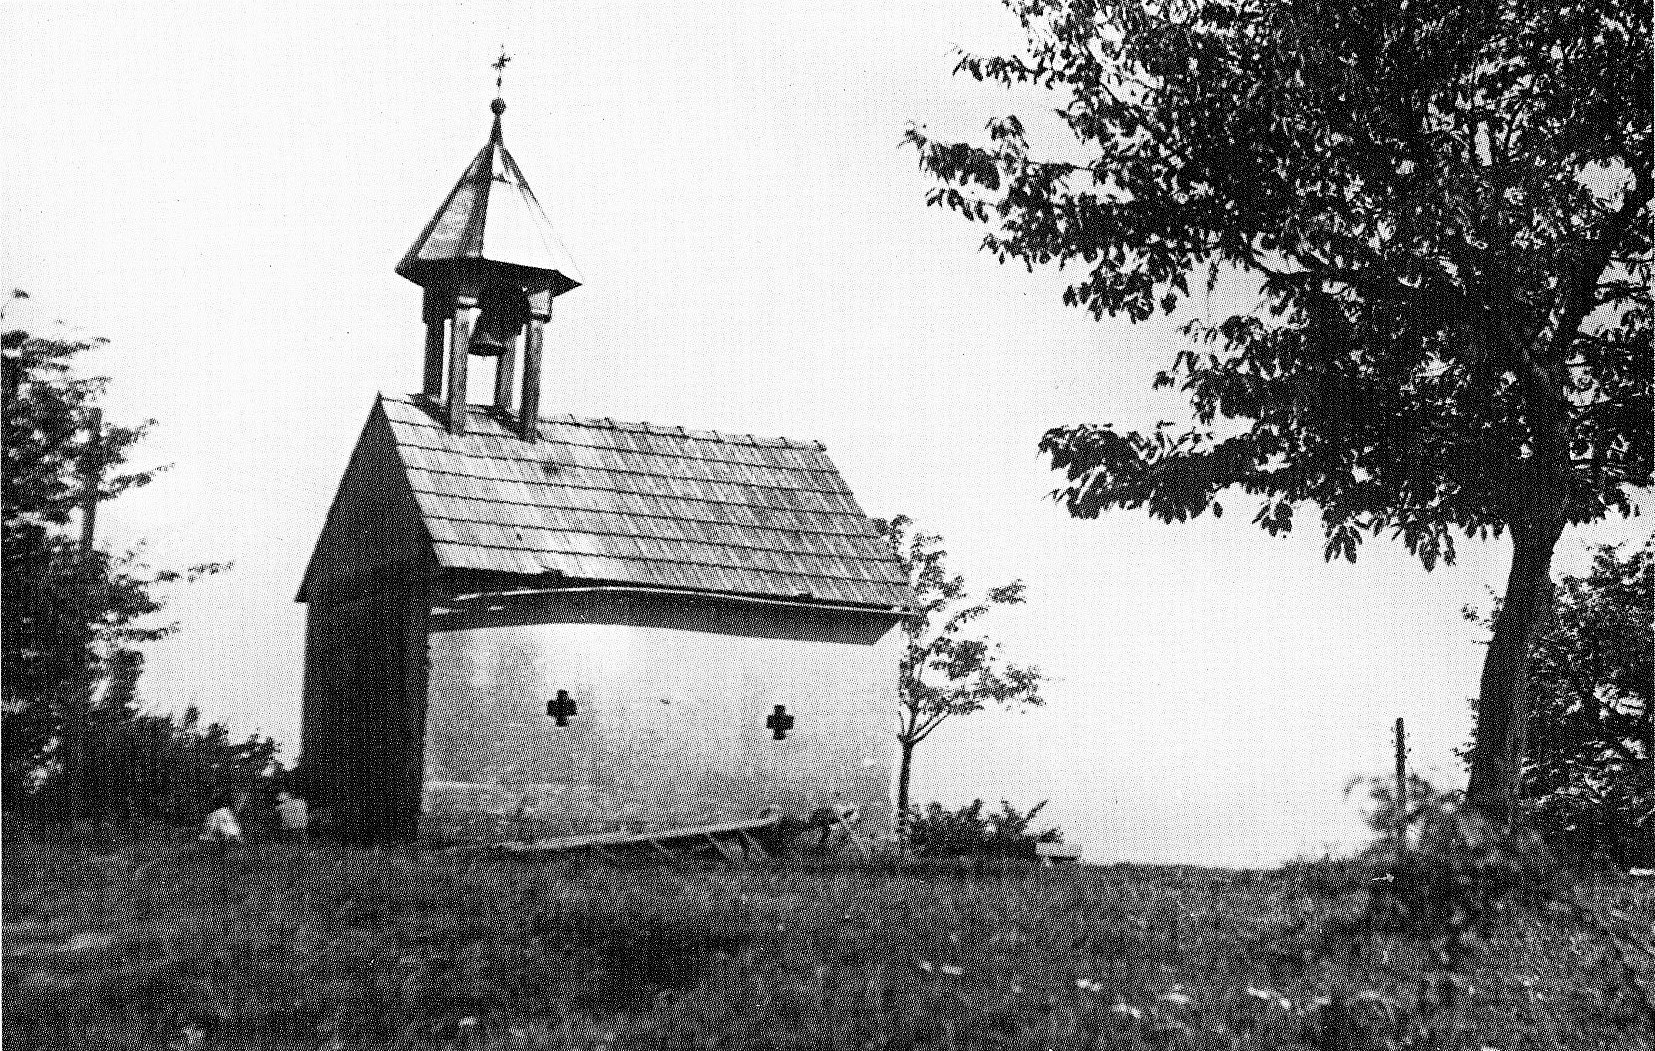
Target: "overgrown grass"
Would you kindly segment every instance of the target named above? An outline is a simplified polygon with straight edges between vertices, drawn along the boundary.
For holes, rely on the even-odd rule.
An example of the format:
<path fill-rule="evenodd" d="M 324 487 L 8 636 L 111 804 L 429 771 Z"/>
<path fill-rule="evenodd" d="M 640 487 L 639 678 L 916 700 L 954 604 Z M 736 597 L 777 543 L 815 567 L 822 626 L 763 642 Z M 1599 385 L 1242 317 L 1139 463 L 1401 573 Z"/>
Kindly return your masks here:
<path fill-rule="evenodd" d="M 1316 1048 L 1349 1051 L 1387 1047 L 1629 1049 L 1654 1047 L 1603 939 L 1563 916 L 1522 917 L 1482 945 L 1465 976 L 1465 996 L 1426 1019 L 1416 1002 L 1434 953 L 1431 944 L 1362 928 L 1362 870 L 1336 864 L 1293 866 L 1271 873 L 1135 867 L 901 869 L 849 865 L 633 868 L 465 859 L 415 852 L 257 846 L 233 849 L 151 842 L 101 850 L 14 842 L 5 858 L 5 1048 L 16 1048 L 660 1048 Z M 1655 890 L 1607 882 L 1581 893 L 1648 928 L 1655 915 Z"/>

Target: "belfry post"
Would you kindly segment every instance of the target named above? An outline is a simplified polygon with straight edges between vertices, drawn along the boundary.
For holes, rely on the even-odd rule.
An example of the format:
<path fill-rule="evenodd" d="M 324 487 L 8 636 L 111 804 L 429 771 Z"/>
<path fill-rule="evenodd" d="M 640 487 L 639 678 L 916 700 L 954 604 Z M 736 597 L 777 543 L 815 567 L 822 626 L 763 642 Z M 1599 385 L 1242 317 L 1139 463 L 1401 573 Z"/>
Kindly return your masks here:
<path fill-rule="evenodd" d="M 472 288 L 460 288 L 453 295 L 452 333 L 448 364 L 447 401 L 445 406 L 447 427 L 450 433 L 461 434 L 465 429 L 468 382 L 468 369 L 472 335 L 480 312 L 478 296 Z"/>
<path fill-rule="evenodd" d="M 526 442 L 535 442 L 538 438 L 538 423 L 541 388 L 541 368 L 545 326 L 551 319 L 553 295 L 543 290 L 529 297 L 529 309 L 530 317 L 524 341 L 524 360 L 519 418 L 519 435 Z"/>
<path fill-rule="evenodd" d="M 448 315 L 447 307 L 437 289 L 426 286 L 423 299 L 423 318 L 426 328 L 423 385 L 422 392 L 429 401 L 436 402 L 442 398 L 444 371 L 444 357 L 446 352 Z"/>
<path fill-rule="evenodd" d="M 515 373 L 519 344 L 524 341 L 520 338 L 515 337 L 505 342 L 497 359 L 496 366 L 493 405 L 497 414 L 503 417 L 513 413 Z"/>

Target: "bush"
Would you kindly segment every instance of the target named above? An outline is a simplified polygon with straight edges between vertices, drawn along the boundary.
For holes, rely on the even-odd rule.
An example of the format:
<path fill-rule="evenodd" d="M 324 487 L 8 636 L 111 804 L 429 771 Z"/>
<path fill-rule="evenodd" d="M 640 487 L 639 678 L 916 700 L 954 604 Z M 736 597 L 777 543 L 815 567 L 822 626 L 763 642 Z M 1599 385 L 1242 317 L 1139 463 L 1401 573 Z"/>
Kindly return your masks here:
<path fill-rule="evenodd" d="M 1006 857 L 1033 858 L 1037 856 L 1036 843 L 1062 843 L 1061 831 L 1051 827 L 1035 833 L 1031 830 L 1034 820 L 1048 801 L 1043 801 L 1023 814 L 1004 801 L 1000 812 L 983 814 L 983 800 L 977 799 L 968 805 L 952 812 L 934 801 L 922 811 L 911 807 L 903 817 L 904 841 L 921 857 Z"/>
<path fill-rule="evenodd" d="M 1655 1027 L 1655 1001 L 1632 957 L 1645 961 L 1653 949 L 1641 939 L 1616 928 L 1620 916 L 1610 909 L 1607 919 L 1573 888 L 1567 869 L 1551 854 L 1541 833 L 1524 826 L 1506 827 L 1493 823 L 1466 805 L 1460 793 L 1442 793 L 1416 777 L 1408 786 L 1409 805 L 1404 812 L 1387 782 L 1375 781 L 1372 794 L 1377 804 L 1369 822 L 1382 837 L 1361 856 L 1378 874 L 1370 879 L 1370 896 L 1363 924 L 1373 931 L 1399 931 L 1434 943 L 1434 952 L 1422 981 L 1413 1033 L 1404 1046 L 1438 1046 L 1433 1035 L 1443 1015 L 1475 991 L 1468 980 L 1476 946 L 1526 912 L 1568 916 L 1577 927 L 1600 939 L 1610 976 L 1604 994 L 1616 1008 Z"/>
<path fill-rule="evenodd" d="M 1564 577 L 1557 586 L 1554 609 L 1535 639 L 1528 679 L 1531 709 L 1527 725 L 1529 751 L 1519 792 L 1523 823 L 1540 834 L 1556 855 L 1578 870 L 1655 865 L 1655 774 L 1651 770 L 1650 704 L 1655 685 L 1650 626 L 1655 610 L 1655 540 L 1628 551 L 1609 546 L 1599 547 L 1587 575 Z M 1492 617 L 1467 609 L 1471 621 L 1491 628 Z M 1469 744 L 1460 754 L 1469 761 Z"/>
<path fill-rule="evenodd" d="M 1537 907 L 1567 894 L 1561 868 L 1537 834 L 1524 828 L 1508 829 L 1498 826 L 1467 806 L 1459 792 L 1441 792 L 1417 777 L 1409 785 L 1409 807 L 1402 814 L 1389 782 L 1376 783 L 1372 793 L 1376 806 L 1368 821 L 1380 837 L 1363 855 L 1376 875 L 1370 881 L 1369 919 L 1375 926 L 1430 937 L 1485 936 L 1519 910 Z"/>
<path fill-rule="evenodd" d="M 230 790 L 264 788 L 278 748 L 274 741 L 257 735 L 235 742 L 221 723 L 201 724 L 199 712 L 191 706 L 180 716 L 98 712 L 86 720 L 84 742 L 88 770 L 96 773 L 87 778 L 80 804 L 85 815 L 97 821 L 137 827 L 153 825 L 194 826 L 212 809 L 216 798 Z M 34 792 L 23 799 L 21 809 L 26 816 L 51 817 L 65 812 L 61 770 L 49 769 Z"/>
<path fill-rule="evenodd" d="M 1606 751 L 1595 758 L 1568 754 L 1544 754 L 1525 768 L 1525 798 L 1519 801 L 1523 822 L 1537 831 L 1559 857 L 1567 859 L 1572 868 L 1584 870 L 1655 865 L 1655 796 L 1638 768 L 1645 761 L 1634 762 Z"/>

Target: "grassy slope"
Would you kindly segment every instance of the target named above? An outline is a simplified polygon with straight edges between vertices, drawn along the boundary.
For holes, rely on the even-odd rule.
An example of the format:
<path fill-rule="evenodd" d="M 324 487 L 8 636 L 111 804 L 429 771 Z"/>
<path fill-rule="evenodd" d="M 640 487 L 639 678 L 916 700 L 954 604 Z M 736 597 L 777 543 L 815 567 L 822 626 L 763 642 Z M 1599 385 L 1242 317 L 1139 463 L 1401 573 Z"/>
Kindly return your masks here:
<path fill-rule="evenodd" d="M 1332 933 L 1360 906 L 1357 896 L 1314 892 L 1315 869 L 1259 874 L 1133 867 L 920 874 L 799 867 L 610 869 L 267 846 L 235 850 L 222 873 L 214 849 L 151 843 L 107 852 L 13 844 L 6 855 L 5 1047 L 106 1048 L 215 1047 L 696 1048 L 1255 1048 L 1375 1046 L 1388 997 L 1408 1011 L 1428 946 Z M 1529 920 L 1486 948 L 1463 1007 L 1438 1018 L 1441 1047 L 1629 1049 L 1655 1046 L 1617 990 L 1599 941 L 1555 921 Z M 1593 892 L 1641 921 L 1655 917 L 1655 892 L 1621 885 Z"/>

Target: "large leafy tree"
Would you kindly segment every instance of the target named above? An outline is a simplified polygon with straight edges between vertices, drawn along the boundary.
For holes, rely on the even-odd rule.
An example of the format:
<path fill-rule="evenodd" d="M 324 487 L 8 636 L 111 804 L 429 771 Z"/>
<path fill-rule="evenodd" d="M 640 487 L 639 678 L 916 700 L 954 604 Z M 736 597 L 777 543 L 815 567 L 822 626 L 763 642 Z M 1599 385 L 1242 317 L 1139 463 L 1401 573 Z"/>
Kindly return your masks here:
<path fill-rule="evenodd" d="M 1630 865 L 1655 863 L 1655 709 L 1650 704 L 1655 682 L 1655 540 L 1625 552 L 1609 545 L 1597 548 L 1589 572 L 1560 580 L 1552 615 L 1537 634 L 1529 676 L 1532 710 L 1528 729 L 1529 747 L 1521 787 L 1522 806 L 1536 829 L 1566 856 L 1585 861 Z M 1488 619 L 1474 610 L 1467 615 L 1486 626 Z"/>
<path fill-rule="evenodd" d="M 36 336 L 15 328 L 0 336 L 0 379 L 3 383 L 3 476 L 0 480 L 3 616 L 0 620 L 3 705 L 0 712 L 4 797 L 9 806 L 45 794 L 81 813 L 89 801 L 87 743 L 95 723 L 129 719 L 137 713 L 135 685 L 142 663 L 141 645 L 169 635 L 173 626 L 153 620 L 163 607 L 154 586 L 224 567 L 204 564 L 183 572 L 150 572 L 134 554 L 117 556 L 91 544 L 85 520 L 90 489 L 101 502 L 152 480 L 155 472 L 125 470 L 128 453 L 148 426 L 103 426 L 95 404 L 107 381 L 73 375 L 74 359 L 104 341 Z"/>
<path fill-rule="evenodd" d="M 1651 481 L 1651 51 L 1649 6 L 1639 0 L 1544 3 L 1501 0 L 1008 0 L 1028 32 L 1025 54 L 962 57 L 958 69 L 976 78 L 1050 92 L 1081 159 L 1039 157 L 1017 116 L 992 120 L 984 144 L 938 142 L 917 126 L 908 133 L 925 169 L 942 182 L 929 199 L 990 227 L 983 245 L 1003 260 L 1082 267 L 1065 300 L 1095 313 L 1144 320 L 1201 292 L 1244 290 L 1257 309 L 1186 325 L 1192 341 L 1154 381 L 1189 396 L 1193 425 L 1138 433 L 1088 423 L 1051 429 L 1041 446 L 1068 481 L 1059 496 L 1076 517 L 1135 507 L 1171 522 L 1220 509 L 1219 494 L 1238 489 L 1257 502 L 1256 523 L 1274 534 L 1290 530 L 1298 504 L 1318 508 L 1328 556 L 1352 559 L 1365 536 L 1392 534 L 1430 567 L 1453 558 L 1455 537 L 1510 537 L 1511 569 L 1481 677 L 1469 796 L 1487 814 L 1507 817 L 1521 763 L 1530 646 L 1551 602 L 1551 554 L 1567 527 L 1633 508 L 1631 491 Z"/>
<path fill-rule="evenodd" d="M 916 608 L 903 619 L 904 649 L 900 660 L 897 737 L 900 749 L 898 815 L 908 816 L 914 751 L 948 719 L 978 712 L 991 703 L 1007 707 L 1043 705 L 1039 690 L 1044 678 L 1038 668 L 1008 663 L 997 644 L 968 628 L 993 607 L 1025 602 L 1024 587 L 1020 581 L 989 589 L 980 599 L 970 596 L 963 576 L 950 572 L 940 537 L 916 530 L 906 515 L 877 523 L 900 561 L 919 600 Z"/>

